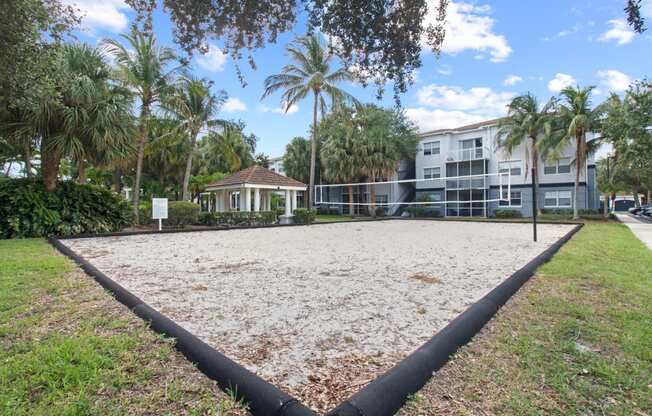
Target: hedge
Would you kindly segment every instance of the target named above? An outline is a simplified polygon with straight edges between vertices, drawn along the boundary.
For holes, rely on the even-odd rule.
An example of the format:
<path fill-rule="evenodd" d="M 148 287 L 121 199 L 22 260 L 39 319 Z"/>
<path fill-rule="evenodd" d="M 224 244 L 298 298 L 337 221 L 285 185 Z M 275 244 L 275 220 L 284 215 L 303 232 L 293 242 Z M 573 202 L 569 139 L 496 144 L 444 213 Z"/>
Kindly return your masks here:
<path fill-rule="evenodd" d="M 199 221 L 201 224 L 210 226 L 225 225 L 266 225 L 275 223 L 277 219 L 277 213 L 274 211 L 246 212 L 234 211 L 236 212 L 206 213 L 200 214 Z"/>
<path fill-rule="evenodd" d="M 295 223 L 300 224 L 310 224 L 315 221 L 316 216 L 316 212 L 314 209 L 300 208 L 296 208 L 293 213 L 295 218 Z"/>
<path fill-rule="evenodd" d="M 509 209 L 496 209 L 494 212 L 494 216 L 497 218 L 520 218 L 523 216 L 522 215 L 521 211 L 517 210 Z"/>
<path fill-rule="evenodd" d="M 7 179 L 0 181 L 0 237 L 5 238 L 20 238 L 56 235 L 73 235 L 85 233 L 97 233 L 118 231 L 131 223 L 130 206 L 118 195 L 105 188 L 91 185 L 81 185 L 70 181 L 60 182 L 54 192 L 47 192 L 39 179 Z"/>

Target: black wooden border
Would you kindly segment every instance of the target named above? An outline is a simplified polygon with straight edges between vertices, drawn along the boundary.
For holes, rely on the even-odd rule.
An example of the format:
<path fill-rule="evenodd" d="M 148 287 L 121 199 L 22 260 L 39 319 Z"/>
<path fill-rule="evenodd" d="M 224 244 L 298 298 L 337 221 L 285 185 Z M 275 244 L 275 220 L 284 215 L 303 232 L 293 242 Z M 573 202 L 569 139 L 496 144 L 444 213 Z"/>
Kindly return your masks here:
<path fill-rule="evenodd" d="M 414 352 L 328 413 L 331 416 L 390 416 L 400 409 L 409 395 L 415 393 L 432 377 L 433 373 L 443 366 L 457 349 L 469 342 L 508 300 L 534 273 L 539 266 L 547 262 L 584 224 L 560 222 L 549 222 L 549 224 L 576 225 L 573 229 L 457 317 Z M 316 414 L 297 400 L 217 351 L 144 302 L 113 280 L 60 241 L 64 239 L 106 237 L 193 232 L 222 231 L 257 228 L 271 228 L 287 225 L 263 225 L 225 228 L 221 227 L 185 230 L 142 231 L 59 237 L 51 237 L 47 240 L 60 252 L 73 260 L 103 287 L 113 293 L 116 299 L 132 310 L 136 315 L 148 322 L 154 331 L 176 339 L 176 347 L 207 376 L 217 382 L 223 390 L 233 389 L 239 399 L 246 400 L 253 415 L 276 416 L 305 416 Z M 315 223 L 313 225 L 400 219 L 388 217 L 379 219 Z M 483 220 L 478 222 L 525 224 L 521 221 L 501 221 Z M 426 221 L 443 221 L 437 219 L 417 218 Z"/>

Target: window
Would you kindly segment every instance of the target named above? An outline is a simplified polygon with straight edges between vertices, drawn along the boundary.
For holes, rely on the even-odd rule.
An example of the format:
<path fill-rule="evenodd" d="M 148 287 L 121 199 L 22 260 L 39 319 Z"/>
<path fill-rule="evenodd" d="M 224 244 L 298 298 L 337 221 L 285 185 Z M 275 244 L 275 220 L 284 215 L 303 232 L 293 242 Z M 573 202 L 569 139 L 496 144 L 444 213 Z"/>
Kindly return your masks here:
<path fill-rule="evenodd" d="M 430 142 L 424 143 L 423 148 L 423 154 L 426 155 L 439 155 L 440 153 L 440 142 L 438 141 L 432 141 L 434 142 Z"/>
<path fill-rule="evenodd" d="M 381 205 L 387 205 L 388 203 L 388 195 L 376 195 L 375 199 L 375 203 Z"/>
<path fill-rule="evenodd" d="M 544 207 L 572 207 L 572 191 L 547 191 L 544 195 Z"/>
<path fill-rule="evenodd" d="M 507 189 L 502 189 L 502 197 L 499 203 L 500 206 L 513 207 L 521 207 L 522 203 L 521 190 L 512 190 L 510 193 L 510 198 L 511 199 L 507 200 Z"/>
<path fill-rule="evenodd" d="M 570 173 L 571 162 L 571 158 L 561 158 L 557 161 L 550 162 L 546 161 L 544 163 L 544 174 L 548 175 L 551 174 L 557 174 Z"/>
<path fill-rule="evenodd" d="M 511 176 L 520 176 L 522 168 L 521 169 L 522 163 L 520 160 L 513 160 L 511 161 L 507 161 L 499 162 L 499 173 L 510 173 Z"/>
<path fill-rule="evenodd" d="M 441 168 L 439 167 L 436 167 L 432 168 L 424 168 L 424 179 L 435 179 L 440 178 L 441 174 Z"/>

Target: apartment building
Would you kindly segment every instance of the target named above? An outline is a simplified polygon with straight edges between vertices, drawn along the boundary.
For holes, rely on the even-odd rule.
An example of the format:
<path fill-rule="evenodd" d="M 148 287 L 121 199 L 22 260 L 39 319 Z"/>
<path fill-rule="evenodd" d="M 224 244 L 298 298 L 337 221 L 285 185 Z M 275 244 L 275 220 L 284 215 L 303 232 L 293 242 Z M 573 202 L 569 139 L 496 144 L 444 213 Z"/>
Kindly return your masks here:
<path fill-rule="evenodd" d="M 510 154 L 498 145 L 498 120 L 490 120 L 453 129 L 441 129 L 422 134 L 415 159 L 416 182 L 415 187 L 415 197 L 417 201 L 441 201 L 446 203 L 432 209 L 432 214 L 450 217 L 463 216 L 493 216 L 498 209 L 517 210 L 524 216 L 532 216 L 531 168 L 529 143 L 523 143 Z M 572 209 L 575 173 L 573 146 L 569 146 L 558 161 L 549 162 L 540 158 L 538 176 L 540 187 L 537 202 L 539 207 L 550 209 Z M 599 196 L 596 186 L 596 171 L 594 161 L 590 158 L 580 174 L 579 209 L 599 209 Z M 484 201 L 500 199 L 499 172 L 510 172 L 511 201 Z M 469 179 L 447 180 L 446 178 L 465 176 L 478 175 Z M 504 199 L 508 190 L 503 185 Z M 595 138 L 591 134 L 587 140 Z"/>

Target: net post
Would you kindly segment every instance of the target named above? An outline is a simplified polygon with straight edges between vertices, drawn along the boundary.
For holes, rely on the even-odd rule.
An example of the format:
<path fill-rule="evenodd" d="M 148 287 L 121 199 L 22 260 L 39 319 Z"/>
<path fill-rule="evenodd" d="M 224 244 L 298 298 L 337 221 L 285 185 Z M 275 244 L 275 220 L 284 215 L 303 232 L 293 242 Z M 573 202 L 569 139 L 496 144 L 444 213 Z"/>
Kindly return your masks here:
<path fill-rule="evenodd" d="M 532 178 L 531 182 L 532 194 L 532 207 L 533 211 L 532 215 L 533 221 L 533 238 L 534 242 L 537 242 L 537 200 L 536 187 L 535 185 L 536 181 L 535 174 L 535 170 L 533 166 L 531 174 Z"/>

